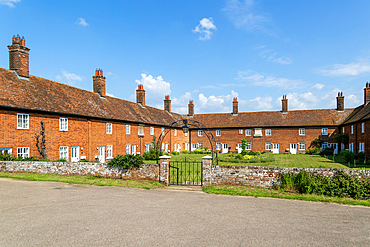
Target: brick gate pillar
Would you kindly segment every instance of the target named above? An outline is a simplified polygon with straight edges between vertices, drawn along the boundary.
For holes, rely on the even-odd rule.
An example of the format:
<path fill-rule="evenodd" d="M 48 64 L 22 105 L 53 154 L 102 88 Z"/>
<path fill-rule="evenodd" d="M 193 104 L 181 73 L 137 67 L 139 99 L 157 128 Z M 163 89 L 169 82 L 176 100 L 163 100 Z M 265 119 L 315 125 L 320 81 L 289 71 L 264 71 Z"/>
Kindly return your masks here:
<path fill-rule="evenodd" d="M 202 161 L 203 169 L 202 173 L 203 181 L 203 186 L 207 186 L 211 185 L 212 179 L 212 157 L 210 156 L 204 156 L 203 158 L 202 156 Z"/>
<path fill-rule="evenodd" d="M 162 156 L 158 158 L 160 159 L 159 169 L 159 182 L 163 182 L 167 187 L 169 184 L 169 170 L 170 160 L 171 156 Z"/>

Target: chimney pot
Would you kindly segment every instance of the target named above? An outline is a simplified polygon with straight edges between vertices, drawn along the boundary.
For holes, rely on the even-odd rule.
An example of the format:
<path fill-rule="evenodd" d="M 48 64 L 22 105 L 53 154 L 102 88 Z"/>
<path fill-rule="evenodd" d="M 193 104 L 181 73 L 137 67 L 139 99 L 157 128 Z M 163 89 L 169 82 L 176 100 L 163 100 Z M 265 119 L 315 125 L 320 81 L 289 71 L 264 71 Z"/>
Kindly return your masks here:
<path fill-rule="evenodd" d="M 143 106 L 145 106 L 145 89 L 144 91 L 143 86 L 144 85 L 140 84 L 139 83 L 138 88 L 136 91 L 136 102 L 142 105 Z"/>
<path fill-rule="evenodd" d="M 165 96 L 164 105 L 164 110 L 169 111 L 167 112 L 171 112 L 171 103 L 170 96 L 168 95 Z"/>
<path fill-rule="evenodd" d="M 9 68 L 10 70 L 14 70 L 19 76 L 28 78 L 29 76 L 29 48 L 25 47 L 25 40 L 23 36 L 21 41 L 21 38 L 20 40 L 19 33 L 16 37 L 15 34 L 12 39 L 12 45 L 8 45 L 9 53 Z"/>
<path fill-rule="evenodd" d="M 283 95 L 282 102 L 282 113 L 287 113 L 288 111 L 288 103 L 287 96 L 285 95 Z"/>
<path fill-rule="evenodd" d="M 190 100 L 188 106 L 188 115 L 190 116 L 194 116 L 194 107 L 193 100 Z"/>
<path fill-rule="evenodd" d="M 104 77 L 103 76 L 103 71 L 100 69 L 96 69 L 95 74 L 95 76 L 93 76 L 93 90 L 94 92 L 99 94 L 101 97 L 105 97 L 105 82 L 106 78 Z"/>

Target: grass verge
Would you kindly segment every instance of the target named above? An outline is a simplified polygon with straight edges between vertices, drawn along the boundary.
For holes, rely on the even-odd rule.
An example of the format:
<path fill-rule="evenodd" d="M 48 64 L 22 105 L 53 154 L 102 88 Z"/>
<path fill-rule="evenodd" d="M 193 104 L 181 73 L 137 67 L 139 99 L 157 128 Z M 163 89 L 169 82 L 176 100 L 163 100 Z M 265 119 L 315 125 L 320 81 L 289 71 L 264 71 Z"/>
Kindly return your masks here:
<path fill-rule="evenodd" d="M 35 181 L 44 181 L 61 182 L 75 184 L 83 184 L 99 186 L 115 186 L 135 188 L 145 189 L 149 190 L 150 189 L 154 189 L 164 187 L 164 186 L 156 181 L 140 180 L 126 180 L 120 179 L 106 178 L 94 176 L 83 176 L 65 175 L 67 176 L 60 175 L 48 174 L 26 173 L 20 173 L 0 172 L 0 178 L 8 178 L 24 180 Z"/>
<path fill-rule="evenodd" d="M 205 193 L 212 194 L 236 195 L 241 196 L 266 197 L 297 200 L 318 202 L 343 204 L 350 205 L 358 205 L 370 207 L 370 200 L 357 200 L 350 198 L 343 198 L 323 196 L 318 195 L 306 194 L 299 194 L 291 192 L 280 190 L 269 189 L 252 187 L 240 186 L 229 186 L 226 185 L 222 186 L 214 186 L 204 187 L 203 190 Z"/>

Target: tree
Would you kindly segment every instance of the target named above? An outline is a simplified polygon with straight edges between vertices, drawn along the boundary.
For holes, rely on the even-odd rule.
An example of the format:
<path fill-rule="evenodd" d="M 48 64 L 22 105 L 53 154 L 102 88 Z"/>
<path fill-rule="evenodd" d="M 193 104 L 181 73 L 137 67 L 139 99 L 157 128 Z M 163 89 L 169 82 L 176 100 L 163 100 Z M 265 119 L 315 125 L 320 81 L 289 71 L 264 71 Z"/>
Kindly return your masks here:
<path fill-rule="evenodd" d="M 36 145 L 38 150 L 40 154 L 43 158 L 43 159 L 47 159 L 47 154 L 45 144 L 45 130 L 43 121 L 41 121 L 41 130 L 37 133 L 35 133 Z M 41 144 L 39 144 L 40 131 L 42 137 Z"/>

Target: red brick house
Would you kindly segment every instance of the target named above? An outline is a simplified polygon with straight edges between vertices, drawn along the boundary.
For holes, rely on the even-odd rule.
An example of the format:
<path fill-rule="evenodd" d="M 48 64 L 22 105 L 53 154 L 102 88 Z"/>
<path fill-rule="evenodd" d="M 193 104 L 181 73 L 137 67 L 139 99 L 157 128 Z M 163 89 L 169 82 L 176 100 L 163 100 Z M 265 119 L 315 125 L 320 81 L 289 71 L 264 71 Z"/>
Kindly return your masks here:
<path fill-rule="evenodd" d="M 145 105 L 145 91 L 140 84 L 136 92 L 137 98 L 136 103 L 108 96 L 104 93 L 106 80 L 102 70 L 96 70 L 93 80 L 93 92 L 87 91 L 64 84 L 38 77 L 29 75 L 29 48 L 25 47 L 25 39 L 13 36 L 12 45 L 8 46 L 9 50 L 9 69 L 0 68 L 0 151 L 20 156 L 30 156 L 41 157 L 36 145 L 35 135 L 40 133 L 42 120 L 45 130 L 45 143 L 48 159 L 55 159 L 64 158 L 70 161 L 77 161 L 81 159 L 93 160 L 99 158 L 102 162 L 119 154 L 139 154 L 149 149 L 153 136 L 158 136 L 169 129 L 171 123 L 182 119 L 180 115 L 170 112 L 171 102 L 168 95 L 164 102 L 167 110 L 161 110 Z M 180 149 L 184 150 L 187 138 L 181 129 L 171 128 L 163 142 L 163 148 L 170 151 Z"/>
<path fill-rule="evenodd" d="M 241 139 L 247 139 L 247 149 L 258 151 L 266 150 L 275 153 L 302 153 L 309 148 L 314 138 L 320 138 L 323 142 L 323 146 L 333 146 L 337 152 L 342 149 L 350 149 L 356 152 L 363 151 L 370 157 L 369 129 L 370 125 L 370 85 L 366 84 L 364 104 L 354 109 L 344 109 L 344 97 L 342 93 L 337 94 L 337 109 L 299 110 L 288 111 L 288 99 L 283 95 L 281 111 L 239 112 L 237 99 L 233 99 L 233 111 L 229 113 L 205 114 L 195 114 L 193 101 L 190 101 L 188 115 L 181 115 L 171 112 L 171 101 L 169 95 L 164 98 L 164 111 L 145 105 L 145 90 L 141 84 L 136 91 L 136 103 L 108 96 L 104 93 L 106 80 L 102 70 L 96 70 L 93 79 L 93 92 L 34 76 L 29 75 L 29 49 L 25 45 L 25 39 L 13 36 L 12 45 L 8 45 L 9 53 L 9 69 L 0 68 L 0 151 L 24 157 L 29 156 L 41 157 L 36 144 L 36 135 L 40 135 L 42 121 L 45 129 L 45 142 L 48 159 L 64 158 L 70 161 L 77 161 L 81 159 L 93 160 L 97 158 L 102 162 L 119 154 L 140 154 L 149 149 L 153 136 L 168 132 L 162 144 L 162 149 L 170 151 L 192 150 L 200 146 L 210 147 L 208 139 L 200 129 L 192 128 L 187 136 L 180 128 L 174 128 L 170 124 L 183 119 L 189 119 L 197 121 L 208 127 L 215 138 L 215 149 L 219 152 L 240 151 Z M 349 137 L 349 144 L 340 147 L 333 139 L 335 133 L 347 133 Z"/>

